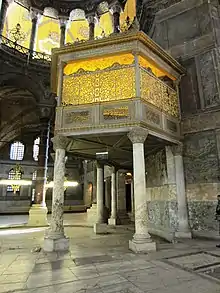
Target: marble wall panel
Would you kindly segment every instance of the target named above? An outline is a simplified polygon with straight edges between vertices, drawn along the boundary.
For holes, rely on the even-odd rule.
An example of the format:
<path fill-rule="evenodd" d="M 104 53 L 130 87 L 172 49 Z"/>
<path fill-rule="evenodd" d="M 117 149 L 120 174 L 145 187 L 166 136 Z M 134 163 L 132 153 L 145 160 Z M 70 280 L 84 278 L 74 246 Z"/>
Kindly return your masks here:
<path fill-rule="evenodd" d="M 215 132 L 213 131 L 208 131 L 187 135 L 185 136 L 184 143 L 184 163 L 186 183 L 188 184 L 199 183 L 209 183 L 218 182 L 219 165 L 217 151 Z"/>

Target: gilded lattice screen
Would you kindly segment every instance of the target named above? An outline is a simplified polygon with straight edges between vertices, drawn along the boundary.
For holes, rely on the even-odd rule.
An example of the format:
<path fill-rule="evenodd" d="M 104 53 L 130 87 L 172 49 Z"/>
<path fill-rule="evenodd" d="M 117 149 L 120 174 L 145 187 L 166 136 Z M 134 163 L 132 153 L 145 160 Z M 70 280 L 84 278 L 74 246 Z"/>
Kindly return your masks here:
<path fill-rule="evenodd" d="M 136 68 L 134 62 L 134 56 L 131 54 L 124 54 L 87 60 L 72 61 L 67 64 L 64 69 L 64 74 L 65 74 L 63 83 L 62 104 L 65 105 L 80 105 L 101 102 L 122 100 L 135 98 L 136 94 L 136 84 L 135 80 L 137 75 Z M 162 111 L 174 117 L 179 117 L 179 113 L 178 96 L 175 90 L 170 87 L 165 83 L 161 81 L 158 77 L 164 77 L 166 74 L 150 62 L 139 56 L 138 62 L 140 73 L 140 80 L 141 98 L 153 105 Z"/>
<path fill-rule="evenodd" d="M 178 97 L 177 92 L 155 77 L 144 69 L 141 69 L 141 97 L 148 102 L 152 104 L 164 112 L 174 117 L 179 117 L 179 110 Z"/>
<path fill-rule="evenodd" d="M 64 78 L 63 88 L 63 92 L 62 101 L 63 105 L 77 105 L 98 102 L 110 101 L 127 99 L 135 97 L 135 69 L 133 65 L 125 67 L 100 71 L 91 72 L 89 73 L 75 74 Z"/>

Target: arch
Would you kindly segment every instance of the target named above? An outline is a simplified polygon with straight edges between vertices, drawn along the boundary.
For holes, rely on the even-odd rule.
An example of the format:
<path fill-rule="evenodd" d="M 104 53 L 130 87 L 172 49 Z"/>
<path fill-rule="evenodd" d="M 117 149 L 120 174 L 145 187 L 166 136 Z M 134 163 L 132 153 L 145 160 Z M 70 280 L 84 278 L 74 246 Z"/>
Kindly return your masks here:
<path fill-rule="evenodd" d="M 27 75 L 22 74 L 24 73 L 18 72 L 9 72 L 5 73 L 3 70 L 4 73 L 0 74 L 0 86 L 14 86 L 15 88 L 24 89 L 28 91 L 32 94 L 34 99 L 35 99 L 36 103 L 40 103 L 42 99 L 44 96 L 45 89 L 41 86 L 41 84 L 34 79 Z"/>

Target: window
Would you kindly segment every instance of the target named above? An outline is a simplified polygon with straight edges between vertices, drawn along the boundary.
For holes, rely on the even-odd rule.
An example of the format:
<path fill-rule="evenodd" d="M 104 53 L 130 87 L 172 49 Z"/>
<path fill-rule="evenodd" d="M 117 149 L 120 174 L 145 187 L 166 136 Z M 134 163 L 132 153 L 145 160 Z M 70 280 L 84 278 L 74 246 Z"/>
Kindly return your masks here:
<path fill-rule="evenodd" d="M 36 181 L 37 173 L 37 171 L 35 170 L 32 175 L 32 181 Z"/>
<path fill-rule="evenodd" d="M 18 172 L 17 170 L 17 172 L 13 169 L 12 168 L 9 172 L 8 177 L 8 179 L 13 180 L 21 180 L 22 176 L 22 172 L 20 171 Z M 13 192 L 15 193 L 20 191 L 20 186 L 14 186 L 11 185 L 7 186 L 7 192 Z"/>
<path fill-rule="evenodd" d="M 19 161 L 23 160 L 24 154 L 24 144 L 23 144 L 20 142 L 13 142 L 15 143 L 11 144 L 10 151 L 10 159 L 13 160 L 21 160 Z"/>
<path fill-rule="evenodd" d="M 40 137 L 39 137 L 35 139 L 33 147 L 33 157 L 35 161 L 38 161 L 39 151 Z"/>

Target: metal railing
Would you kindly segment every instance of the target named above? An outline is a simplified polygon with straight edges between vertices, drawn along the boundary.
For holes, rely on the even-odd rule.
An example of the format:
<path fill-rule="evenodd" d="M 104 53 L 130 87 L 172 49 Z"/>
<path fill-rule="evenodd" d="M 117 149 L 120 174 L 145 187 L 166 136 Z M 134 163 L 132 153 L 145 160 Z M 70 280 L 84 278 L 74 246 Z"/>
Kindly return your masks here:
<path fill-rule="evenodd" d="M 0 36 L 0 49 L 1 49 L 15 56 L 24 60 L 28 63 L 36 62 L 39 63 L 46 65 L 50 65 L 49 64 L 51 61 L 51 56 L 47 54 L 40 52 L 34 51 L 22 46 L 16 42 L 13 41 L 1 35 Z"/>

